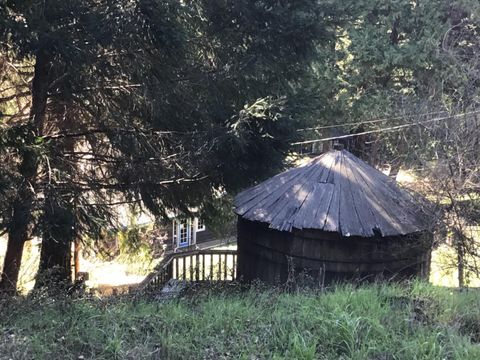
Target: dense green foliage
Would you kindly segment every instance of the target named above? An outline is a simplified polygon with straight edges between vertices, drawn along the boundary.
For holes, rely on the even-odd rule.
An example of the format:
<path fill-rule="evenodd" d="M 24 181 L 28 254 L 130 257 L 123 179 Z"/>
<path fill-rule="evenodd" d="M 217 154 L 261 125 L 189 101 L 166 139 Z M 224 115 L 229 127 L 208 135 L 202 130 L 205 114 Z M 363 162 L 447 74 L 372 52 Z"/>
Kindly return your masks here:
<path fill-rule="evenodd" d="M 480 6 L 477 1 L 462 0 L 456 1 L 435 0 L 426 2 L 365 0 L 365 1 L 338 1 L 334 10 L 337 15 L 336 37 L 333 49 L 324 48 L 317 57 L 317 78 L 313 82 L 320 99 L 328 99 L 326 103 L 320 100 L 315 119 L 322 125 L 339 124 L 337 129 L 325 129 L 305 135 L 314 138 L 389 128 L 396 125 L 428 120 L 454 113 L 476 110 L 480 102 L 480 69 L 479 65 L 480 43 Z M 349 147 L 362 157 L 374 164 L 394 163 L 415 167 L 424 166 L 426 162 L 445 157 L 438 148 L 448 137 L 448 133 L 456 130 L 456 120 L 430 123 L 423 126 L 404 127 L 401 131 L 382 132 L 352 140 Z M 347 123 L 358 123 L 380 119 L 384 121 L 348 126 L 341 125 Z"/>
<path fill-rule="evenodd" d="M 205 291 L 177 300 L 164 302 L 128 299 L 82 300 L 25 299 L 3 304 L 0 326 L 0 359 L 79 359 L 126 359 L 397 359 L 451 359 L 472 360 L 480 358 L 480 306 L 478 292 L 458 292 L 419 283 L 408 285 L 372 285 L 359 287 L 341 286 L 325 293 L 307 291 L 291 294 L 257 288 L 243 292 L 234 288 L 221 292 L 219 288 L 213 292 Z"/>
<path fill-rule="evenodd" d="M 213 2 L 144 1 L 105 3 L 85 0 L 65 1 L 8 1 L 4 11 L 6 22 L 0 25 L 0 35 L 11 46 L 7 59 L 19 61 L 45 56 L 49 67 L 44 77 L 48 89 L 45 120 L 36 135 L 45 139 L 45 156 L 38 159 L 40 168 L 47 166 L 46 159 L 50 159 L 51 175 L 38 180 L 39 191 L 52 187 L 55 193 L 69 191 L 67 200 L 100 189 L 140 194 L 145 204 L 158 214 L 172 206 L 187 209 L 188 205 L 197 205 L 211 196 L 211 192 L 221 186 L 233 191 L 281 166 L 291 140 L 295 138 L 295 128 L 301 121 L 295 99 L 296 89 L 314 55 L 315 46 L 332 41 L 334 34 L 319 14 L 320 6 L 306 1 L 287 2 L 283 4 L 272 2 L 227 1 Z M 56 158 L 66 154 L 69 158 L 68 167 Z M 103 174 L 91 169 L 102 165 Z M 87 161 L 85 151 L 93 158 Z M 33 77 L 39 76 L 36 68 Z"/>
<path fill-rule="evenodd" d="M 381 128 L 432 118 L 440 114 L 475 110 L 479 103 L 479 1 L 469 0 L 396 1 L 220 0 L 183 1 L 139 0 L 100 1 L 92 0 L 10 0 L 0 3 L 0 133 L 0 231 L 7 231 L 10 239 L 6 265 L 9 287 L 14 281 L 24 241 L 34 234 L 43 237 L 41 269 L 63 268 L 63 277 L 69 277 L 69 246 L 77 237 L 101 238 L 102 231 L 115 226 L 115 214 L 110 204 L 119 201 L 140 203 L 156 215 L 165 217 L 174 208 L 188 215 L 192 207 L 201 207 L 213 224 L 220 214 L 217 204 L 230 211 L 218 194 L 232 194 L 283 168 L 293 140 Z M 460 143 L 449 135 L 463 131 L 472 135 L 478 124 L 448 121 L 360 138 L 350 147 L 372 163 L 407 164 L 413 168 L 454 158 Z M 469 184 L 480 162 L 472 150 L 467 159 L 448 164 L 455 176 L 465 177 Z M 308 125 L 331 125 L 379 117 L 387 117 L 383 122 L 311 132 L 298 130 Z M 478 146 L 474 136 L 469 149 Z"/>
<path fill-rule="evenodd" d="M 141 202 L 156 215 L 163 216 L 173 209 L 186 213 L 194 206 L 204 205 L 217 199 L 219 191 L 234 191 L 281 168 L 290 143 L 296 136 L 295 128 L 301 121 L 295 100 L 299 81 L 306 74 L 317 47 L 332 40 L 333 33 L 320 15 L 320 4 L 307 1 L 266 2 L 234 1 L 152 1 L 148 0 L 101 2 L 89 0 L 61 1 L 56 0 L 8 1 L 0 5 L 0 40 L 7 49 L 1 60 L 7 64 L 32 62 L 36 65 L 26 81 L 31 91 L 13 93 L 13 98 L 5 97 L 2 106 L 19 112 L 2 121 L 2 137 L 9 138 L 15 133 L 15 141 L 1 142 L 0 155 L 8 165 L 0 171 L 1 179 L 14 190 L 5 194 L 0 206 L 0 225 L 9 232 L 9 245 L 2 287 L 15 283 L 15 262 L 19 263 L 18 249 L 30 235 L 40 235 L 42 239 L 41 271 L 56 267 L 62 269 L 60 277 L 69 280 L 69 246 L 74 239 L 87 235 L 94 237 L 107 227 L 114 226 L 115 217 L 109 204 L 119 199 L 129 202 Z M 30 94 L 31 104 L 23 110 L 7 104 Z M 16 74 L 9 77 L 8 87 L 18 78 Z"/>

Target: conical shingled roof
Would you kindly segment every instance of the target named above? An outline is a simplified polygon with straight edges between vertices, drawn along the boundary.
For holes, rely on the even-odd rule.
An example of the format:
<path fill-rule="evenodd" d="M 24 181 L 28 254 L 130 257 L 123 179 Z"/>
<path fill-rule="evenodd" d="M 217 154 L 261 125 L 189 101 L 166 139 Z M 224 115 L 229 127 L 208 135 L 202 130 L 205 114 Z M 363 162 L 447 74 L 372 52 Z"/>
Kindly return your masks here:
<path fill-rule="evenodd" d="M 333 150 L 315 158 L 306 165 L 283 172 L 239 194 L 235 199 L 236 213 L 246 219 L 268 223 L 270 228 L 290 232 L 292 228 L 303 229 L 315 229 L 339 233 L 344 236 L 353 236 L 372 237 L 376 235 L 387 236 L 403 235 L 428 230 L 428 223 L 424 207 L 406 191 L 397 186 L 395 181 L 345 150 Z"/>

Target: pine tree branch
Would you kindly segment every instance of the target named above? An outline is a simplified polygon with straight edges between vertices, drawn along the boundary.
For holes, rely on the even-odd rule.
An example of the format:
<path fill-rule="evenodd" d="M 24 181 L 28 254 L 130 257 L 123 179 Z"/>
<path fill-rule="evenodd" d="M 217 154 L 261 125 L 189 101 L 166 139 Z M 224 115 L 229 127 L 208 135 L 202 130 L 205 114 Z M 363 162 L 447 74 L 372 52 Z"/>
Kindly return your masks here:
<path fill-rule="evenodd" d="M 17 98 L 24 97 L 31 95 L 31 90 L 23 92 L 13 94 L 9 96 L 3 97 L 0 98 L 0 102 L 7 102 L 13 100 Z"/>

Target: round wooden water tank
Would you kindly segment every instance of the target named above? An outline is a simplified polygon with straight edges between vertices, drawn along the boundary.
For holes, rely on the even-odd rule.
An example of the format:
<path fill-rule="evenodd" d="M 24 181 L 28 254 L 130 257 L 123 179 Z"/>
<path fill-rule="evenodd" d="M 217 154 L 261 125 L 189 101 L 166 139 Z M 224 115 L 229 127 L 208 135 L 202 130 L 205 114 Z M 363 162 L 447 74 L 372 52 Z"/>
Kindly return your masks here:
<path fill-rule="evenodd" d="M 267 223 L 247 220 L 238 216 L 238 277 L 247 282 L 257 279 L 270 284 L 281 284 L 300 275 L 306 275 L 310 278 L 323 284 L 344 280 L 355 280 L 370 281 L 381 278 L 399 280 L 414 277 L 427 278 L 429 274 L 432 237 L 431 233 L 425 232 L 400 236 L 383 237 L 379 236 L 367 238 L 357 236 L 345 237 L 338 233 L 319 230 L 294 230 L 290 232 L 270 229 Z"/>
<path fill-rule="evenodd" d="M 421 196 L 415 195 L 403 189 L 391 178 L 344 150 L 333 150 L 313 159 L 305 165 L 285 171 L 237 195 L 235 199 L 235 211 L 238 216 L 238 275 L 247 281 L 258 279 L 271 283 L 283 282 L 302 271 L 324 283 L 342 279 L 374 279 L 379 277 L 400 279 L 408 277 L 427 277 L 429 270 L 433 218 L 428 204 Z"/>

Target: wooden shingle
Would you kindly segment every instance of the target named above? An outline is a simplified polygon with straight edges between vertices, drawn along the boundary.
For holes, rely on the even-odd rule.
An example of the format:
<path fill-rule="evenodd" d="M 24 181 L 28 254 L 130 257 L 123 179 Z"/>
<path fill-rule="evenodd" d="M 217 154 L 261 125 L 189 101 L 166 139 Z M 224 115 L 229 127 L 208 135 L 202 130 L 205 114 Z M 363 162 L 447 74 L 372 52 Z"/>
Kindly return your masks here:
<path fill-rule="evenodd" d="M 345 150 L 333 150 L 314 159 L 304 166 L 291 169 L 240 193 L 235 199 L 236 213 L 246 219 L 268 223 L 270 228 L 283 231 L 290 231 L 294 228 L 299 229 L 314 229 L 335 232 L 347 237 L 352 236 L 371 237 L 376 235 L 387 236 L 404 235 L 428 230 L 430 225 L 424 204 L 419 202 L 409 193 L 397 185 L 395 181 Z"/>

